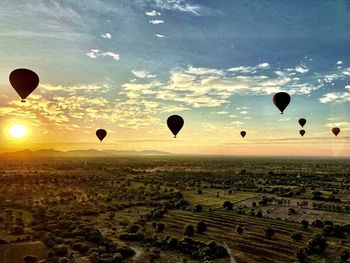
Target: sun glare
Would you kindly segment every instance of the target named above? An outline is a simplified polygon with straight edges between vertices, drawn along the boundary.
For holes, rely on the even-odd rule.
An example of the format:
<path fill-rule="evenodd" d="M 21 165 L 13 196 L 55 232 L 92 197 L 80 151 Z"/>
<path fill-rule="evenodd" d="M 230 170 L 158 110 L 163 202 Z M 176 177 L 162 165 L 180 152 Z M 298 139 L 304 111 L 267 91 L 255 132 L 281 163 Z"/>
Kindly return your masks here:
<path fill-rule="evenodd" d="M 8 133 L 12 138 L 19 139 L 23 138 L 28 134 L 28 130 L 24 125 L 20 124 L 16 124 L 9 127 L 8 132 Z"/>

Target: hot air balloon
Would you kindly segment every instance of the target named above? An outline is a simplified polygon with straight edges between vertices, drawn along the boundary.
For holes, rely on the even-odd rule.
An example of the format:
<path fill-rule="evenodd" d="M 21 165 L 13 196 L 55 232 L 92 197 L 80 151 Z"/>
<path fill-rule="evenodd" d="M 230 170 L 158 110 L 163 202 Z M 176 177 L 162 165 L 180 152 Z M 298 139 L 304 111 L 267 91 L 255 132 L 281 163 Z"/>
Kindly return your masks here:
<path fill-rule="evenodd" d="M 336 137 L 340 132 L 340 128 L 336 127 L 335 126 L 332 130 L 333 133 Z"/>
<path fill-rule="evenodd" d="M 304 126 L 306 123 L 306 119 L 302 118 L 301 117 L 298 121 L 298 123 L 302 126 L 300 127 L 304 127 Z"/>
<path fill-rule="evenodd" d="M 305 133 L 305 129 L 304 131 L 303 129 L 299 131 L 300 135 L 303 137 Z"/>
<path fill-rule="evenodd" d="M 246 133 L 246 131 L 241 131 L 240 134 L 243 138 L 245 137 Z"/>
<path fill-rule="evenodd" d="M 98 137 L 101 142 L 102 142 L 104 138 L 105 138 L 107 134 L 106 130 L 102 129 L 98 129 L 96 132 L 96 136 Z"/>
<path fill-rule="evenodd" d="M 277 108 L 281 111 L 281 114 L 283 114 L 283 112 L 290 102 L 291 98 L 289 94 L 285 92 L 277 92 L 273 97 L 273 102 Z"/>
<path fill-rule="evenodd" d="M 170 129 L 174 136 L 175 139 L 176 137 L 176 136 L 183 126 L 184 125 L 184 121 L 182 117 L 177 115 L 171 115 L 167 120 L 167 125 L 169 129 Z"/>
<path fill-rule="evenodd" d="M 22 100 L 20 101 L 25 102 L 25 100 L 37 87 L 39 83 L 39 79 L 38 75 L 34 72 L 28 69 L 22 68 L 12 71 L 9 77 L 9 80 L 12 86 L 20 96 Z"/>

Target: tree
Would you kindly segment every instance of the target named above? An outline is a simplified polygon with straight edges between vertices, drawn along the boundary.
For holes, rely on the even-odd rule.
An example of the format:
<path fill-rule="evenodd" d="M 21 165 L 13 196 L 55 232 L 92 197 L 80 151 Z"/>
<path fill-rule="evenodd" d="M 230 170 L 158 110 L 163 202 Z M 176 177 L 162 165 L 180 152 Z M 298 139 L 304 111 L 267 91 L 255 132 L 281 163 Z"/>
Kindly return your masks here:
<path fill-rule="evenodd" d="M 254 207 L 256 207 L 256 202 L 254 200 L 252 203 L 253 208 Z"/>
<path fill-rule="evenodd" d="M 318 234 L 316 234 L 308 240 L 307 245 L 306 247 L 309 254 L 318 254 L 322 253 L 327 246 L 327 244 L 326 240 L 322 235 Z"/>
<path fill-rule="evenodd" d="M 38 260 L 37 256 L 32 255 L 28 255 L 23 257 L 23 262 L 26 263 L 34 263 L 38 262 Z"/>
<path fill-rule="evenodd" d="M 162 232 L 165 228 L 165 224 L 160 222 L 157 222 L 156 227 L 156 231 L 158 232 Z"/>
<path fill-rule="evenodd" d="M 275 233 L 274 229 L 273 229 L 269 227 L 269 229 L 268 227 L 265 231 L 265 237 L 271 239 L 274 235 Z"/>
<path fill-rule="evenodd" d="M 303 240 L 302 239 L 302 234 L 299 232 L 294 232 L 291 236 L 292 240 L 297 241 Z"/>
<path fill-rule="evenodd" d="M 203 206 L 199 204 L 196 205 L 194 210 L 197 212 L 202 212 L 203 210 Z"/>
<path fill-rule="evenodd" d="M 298 261 L 298 263 L 307 263 L 309 262 L 306 254 L 304 249 L 299 249 L 296 253 L 296 257 Z"/>
<path fill-rule="evenodd" d="M 197 192 L 199 195 L 202 194 L 202 190 L 200 189 L 199 188 Z"/>
<path fill-rule="evenodd" d="M 348 259 L 350 259 L 350 253 L 347 251 L 343 251 L 343 253 L 341 255 L 341 259 L 343 262 L 347 262 Z"/>
<path fill-rule="evenodd" d="M 199 221 L 196 226 L 196 232 L 199 234 L 201 234 L 205 232 L 206 230 L 207 232 L 207 226 L 205 222 L 201 221 Z"/>
<path fill-rule="evenodd" d="M 322 230 L 323 235 L 328 236 L 330 236 L 332 234 L 333 230 L 333 226 L 329 225 L 325 225 Z"/>
<path fill-rule="evenodd" d="M 229 201 L 225 201 L 223 205 L 224 209 L 228 210 L 232 210 L 233 208 L 233 203 Z"/>
<path fill-rule="evenodd" d="M 301 222 L 303 229 L 307 230 L 308 226 L 309 226 L 309 222 L 305 220 L 302 220 Z"/>
<path fill-rule="evenodd" d="M 189 236 L 189 237 L 193 236 L 194 232 L 194 227 L 192 225 L 188 224 L 187 224 L 184 229 L 184 234 L 185 236 Z"/>
<path fill-rule="evenodd" d="M 236 230 L 237 234 L 243 234 L 243 227 L 241 225 L 237 225 Z"/>

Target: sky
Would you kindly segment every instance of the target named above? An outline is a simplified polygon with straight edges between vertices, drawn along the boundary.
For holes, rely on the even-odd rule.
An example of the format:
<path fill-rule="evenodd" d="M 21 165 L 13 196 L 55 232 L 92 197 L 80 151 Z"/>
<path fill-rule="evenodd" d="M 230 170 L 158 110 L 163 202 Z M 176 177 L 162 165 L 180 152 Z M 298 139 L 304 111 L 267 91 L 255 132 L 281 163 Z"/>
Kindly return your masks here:
<path fill-rule="evenodd" d="M 350 1 L 224 0 L 92 0 L 1 0 L 0 16 L 0 152 L 28 149 L 44 149 L 70 150 L 74 149 L 159 150 L 180 154 L 252 155 L 271 156 L 350 156 Z M 20 99 L 9 83 L 8 76 L 15 68 L 29 68 L 40 76 L 40 85 L 28 98 L 26 103 L 21 103 Z M 282 116 L 272 102 L 272 96 L 281 90 L 291 94 L 291 102 Z M 177 138 L 173 137 L 166 125 L 167 118 L 172 114 L 182 115 L 185 123 Z M 15 139 L 8 136 L 8 129 L 14 124 L 22 124 L 31 132 L 23 139 Z M 297 121 L 301 116 L 307 120 L 305 137 L 301 138 L 299 134 L 300 127 Z M 101 144 L 95 136 L 95 130 L 105 128 L 109 134 Z M 335 125 L 342 130 L 337 138 L 330 132 Z M 243 140 L 238 133 L 244 129 L 248 134 Z"/>

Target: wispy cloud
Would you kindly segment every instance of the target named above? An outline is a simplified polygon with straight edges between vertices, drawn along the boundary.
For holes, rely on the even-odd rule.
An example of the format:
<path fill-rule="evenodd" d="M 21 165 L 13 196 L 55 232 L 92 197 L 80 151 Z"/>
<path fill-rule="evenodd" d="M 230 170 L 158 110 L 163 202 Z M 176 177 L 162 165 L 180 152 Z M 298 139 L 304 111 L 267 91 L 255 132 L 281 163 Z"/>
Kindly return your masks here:
<path fill-rule="evenodd" d="M 154 78 L 158 75 L 153 75 L 148 72 L 144 70 L 132 70 L 132 73 L 137 77 L 142 79 L 143 78 Z"/>
<path fill-rule="evenodd" d="M 192 13 L 198 15 L 200 10 L 200 6 L 196 5 L 193 5 L 189 3 L 185 0 L 154 0 L 155 5 L 160 9 L 163 9 L 175 11 L 187 12 Z"/>
<path fill-rule="evenodd" d="M 120 55 L 117 53 L 116 53 L 109 51 L 104 52 L 97 49 L 91 49 L 90 51 L 85 54 L 92 59 L 95 59 L 102 56 L 103 57 L 110 57 L 115 60 L 119 60 L 120 59 Z"/>
<path fill-rule="evenodd" d="M 160 34 L 155 34 L 156 37 L 161 38 L 165 38 L 167 36 Z"/>
<path fill-rule="evenodd" d="M 149 24 L 150 23 L 155 25 L 164 23 L 164 20 L 161 20 L 158 19 L 154 20 L 149 20 Z"/>
<path fill-rule="evenodd" d="M 148 16 L 160 16 L 161 14 L 161 13 L 155 10 L 150 11 L 144 13 Z"/>

